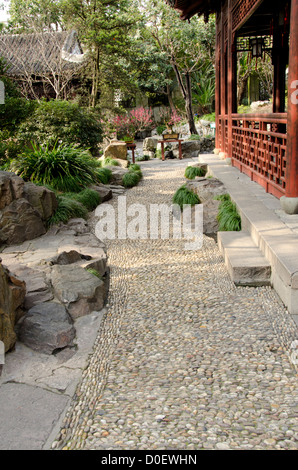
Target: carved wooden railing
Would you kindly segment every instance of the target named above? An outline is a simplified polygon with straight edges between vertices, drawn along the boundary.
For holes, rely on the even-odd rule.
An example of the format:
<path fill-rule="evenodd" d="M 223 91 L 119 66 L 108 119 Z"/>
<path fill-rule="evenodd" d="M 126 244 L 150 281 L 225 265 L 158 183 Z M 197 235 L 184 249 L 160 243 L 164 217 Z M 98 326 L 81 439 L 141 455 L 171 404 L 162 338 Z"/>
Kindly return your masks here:
<path fill-rule="evenodd" d="M 232 164 L 251 177 L 255 181 L 264 186 L 266 190 L 277 197 L 281 197 L 285 192 L 285 188 L 286 182 L 285 178 L 286 158 L 287 130 L 287 113 L 281 113 L 279 114 L 232 114 Z"/>

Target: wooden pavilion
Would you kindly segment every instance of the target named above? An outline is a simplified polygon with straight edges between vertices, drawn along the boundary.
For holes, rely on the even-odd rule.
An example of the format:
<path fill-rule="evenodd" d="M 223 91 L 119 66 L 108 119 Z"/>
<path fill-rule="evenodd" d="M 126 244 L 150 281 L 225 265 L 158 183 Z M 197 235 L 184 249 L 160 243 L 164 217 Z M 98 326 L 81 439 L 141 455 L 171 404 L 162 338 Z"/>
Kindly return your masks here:
<path fill-rule="evenodd" d="M 206 22 L 210 13 L 216 13 L 216 141 L 216 148 L 220 150 L 225 158 L 231 159 L 231 164 L 260 184 L 270 193 L 281 199 L 281 205 L 287 213 L 298 213 L 298 0 L 202 0 L 167 0 L 173 7 L 181 12 L 181 19 L 188 20 L 196 14 L 204 15 Z M 237 114 L 237 54 L 242 51 L 250 51 L 251 57 L 260 58 L 265 54 L 270 54 L 274 70 L 273 85 L 273 97 L 272 114 Z M 286 70 L 289 74 L 286 80 Z M 286 102 L 286 92 L 288 97 Z"/>

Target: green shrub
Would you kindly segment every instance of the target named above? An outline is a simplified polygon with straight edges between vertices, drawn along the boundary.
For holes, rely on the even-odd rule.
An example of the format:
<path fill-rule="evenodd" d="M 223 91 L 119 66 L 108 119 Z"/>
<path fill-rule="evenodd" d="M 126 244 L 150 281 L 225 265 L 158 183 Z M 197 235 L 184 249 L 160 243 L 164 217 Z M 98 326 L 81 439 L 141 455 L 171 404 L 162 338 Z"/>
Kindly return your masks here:
<path fill-rule="evenodd" d="M 179 205 L 181 210 L 183 210 L 183 206 L 185 205 L 189 205 L 193 206 L 200 203 L 201 202 L 198 196 L 184 185 L 178 189 L 174 195 L 172 200 L 173 204 L 177 204 Z"/>
<path fill-rule="evenodd" d="M 227 198 L 228 199 L 223 199 L 219 207 L 217 218 L 219 226 L 218 229 L 220 231 L 241 231 L 241 218 L 238 212 L 235 204 L 231 200 Z"/>
<path fill-rule="evenodd" d="M 97 181 L 103 184 L 109 184 L 111 180 L 112 176 L 112 172 L 110 169 L 106 168 L 99 168 L 95 170 Z"/>
<path fill-rule="evenodd" d="M 90 153 L 74 147 L 61 144 L 52 149 L 33 146 L 33 150 L 28 150 L 18 159 L 11 162 L 11 170 L 15 172 L 24 179 L 39 184 L 45 184 L 50 186 L 54 189 L 63 192 L 78 192 L 97 181 L 97 176 Z"/>
<path fill-rule="evenodd" d="M 20 97 L 20 93 L 15 81 L 9 78 L 7 74 L 9 70 L 10 66 L 8 64 L 7 60 L 2 57 L 0 57 L 0 80 L 4 83 L 5 89 L 5 99 L 7 100 L 8 98 L 15 97 Z M 0 32 L 2 32 L 3 24 L 4 23 L 1 23 L 0 28 Z"/>
<path fill-rule="evenodd" d="M 10 133 L 6 130 L 2 130 L 4 131 L 0 131 L 0 166 L 3 170 L 5 168 L 9 169 L 10 160 L 18 157 L 18 155 L 22 154 L 23 150 L 23 145 L 18 142 L 18 140 L 10 136 Z"/>
<path fill-rule="evenodd" d="M 132 171 L 127 173 L 123 176 L 122 181 L 124 187 L 129 188 L 136 186 L 139 183 L 140 179 L 139 175 L 136 172 Z"/>
<path fill-rule="evenodd" d="M 95 155 L 98 151 L 98 144 L 102 139 L 102 131 L 100 122 L 97 116 L 91 111 L 81 108 L 78 104 L 65 101 L 57 101 L 41 102 L 35 110 L 19 128 L 18 137 L 25 143 L 35 142 L 41 145 L 46 145 L 53 148 L 57 141 L 70 145 L 76 144 L 85 149 L 89 149 Z"/>
<path fill-rule="evenodd" d="M 193 179 L 196 177 L 202 177 L 206 175 L 206 171 L 203 167 L 199 167 L 189 166 L 185 169 L 185 173 L 184 176 L 188 179 Z"/>
<path fill-rule="evenodd" d="M 88 210 L 79 202 L 73 199 L 68 198 L 63 196 L 57 196 L 58 203 L 58 207 L 55 213 L 48 221 L 48 225 L 50 226 L 54 224 L 58 224 L 60 222 L 67 223 L 69 219 L 74 218 L 82 218 L 86 219 L 88 214 Z"/>
<path fill-rule="evenodd" d="M 88 211 L 92 211 L 93 210 L 101 203 L 101 199 L 99 194 L 95 191 L 91 189 L 87 188 L 79 193 L 64 193 L 63 196 L 77 201 L 81 203 L 84 207 L 86 207 Z"/>
<path fill-rule="evenodd" d="M 38 105 L 37 101 L 30 101 L 23 98 L 14 97 L 10 97 L 5 99 L 5 104 L 0 106 L 0 126 L 1 130 L 7 130 L 11 134 L 15 132 L 21 124 L 28 118 L 33 115 Z"/>

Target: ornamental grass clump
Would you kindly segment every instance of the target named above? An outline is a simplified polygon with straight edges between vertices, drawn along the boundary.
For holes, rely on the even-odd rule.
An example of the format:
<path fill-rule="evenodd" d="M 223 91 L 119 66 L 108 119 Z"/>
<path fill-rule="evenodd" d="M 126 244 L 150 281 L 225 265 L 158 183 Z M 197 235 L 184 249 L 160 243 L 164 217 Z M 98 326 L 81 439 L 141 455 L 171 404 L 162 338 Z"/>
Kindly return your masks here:
<path fill-rule="evenodd" d="M 141 169 L 140 165 L 133 163 L 134 164 L 130 164 L 129 169 L 130 170 L 137 171 L 141 171 Z"/>
<path fill-rule="evenodd" d="M 197 204 L 200 204 L 201 202 L 198 196 L 192 191 L 187 188 L 186 185 L 184 185 L 178 189 L 174 195 L 172 200 L 173 204 L 178 204 L 180 208 L 183 212 L 183 207 L 184 205 L 188 205 L 193 206 Z"/>
<path fill-rule="evenodd" d="M 122 179 L 122 183 L 125 188 L 131 188 L 137 185 L 139 182 L 141 178 L 139 174 L 138 173 L 134 171 L 131 171 L 125 174 L 124 175 Z"/>
<path fill-rule="evenodd" d="M 218 223 L 218 231 L 241 231 L 241 218 L 237 210 L 236 203 L 232 202 L 229 195 L 224 195 L 216 197 L 216 199 L 221 201 L 218 211 L 217 219 Z"/>
<path fill-rule="evenodd" d="M 105 167 L 106 166 L 120 166 L 120 164 L 117 160 L 113 159 L 110 157 L 106 157 L 103 162 L 103 166 Z"/>
<path fill-rule="evenodd" d="M 33 145 L 31 149 L 22 154 L 19 159 L 16 159 L 11 162 L 11 169 L 26 181 L 30 181 L 36 184 L 47 185 L 60 192 L 79 192 L 97 181 L 96 164 L 88 151 L 83 150 L 77 147 L 64 144 L 56 145 L 52 148 Z"/>
<path fill-rule="evenodd" d="M 58 203 L 58 207 L 55 213 L 48 221 L 49 226 L 60 223 L 67 223 L 69 219 L 74 218 L 82 218 L 86 219 L 88 214 L 88 209 L 79 202 L 73 199 L 64 196 L 58 195 L 57 198 Z"/>
<path fill-rule="evenodd" d="M 106 168 L 99 168 L 95 170 L 96 178 L 99 183 L 105 184 L 109 184 L 111 180 L 112 176 L 112 172 L 110 169 Z"/>
<path fill-rule="evenodd" d="M 204 177 L 206 174 L 206 169 L 202 167 L 199 167 L 189 166 L 185 169 L 185 173 L 184 176 L 188 179 L 195 179 L 195 177 Z"/>
<path fill-rule="evenodd" d="M 89 211 L 93 211 L 101 202 L 101 198 L 99 194 L 94 190 L 88 188 L 78 193 L 64 193 L 63 196 L 70 199 L 77 201 L 83 205 Z"/>

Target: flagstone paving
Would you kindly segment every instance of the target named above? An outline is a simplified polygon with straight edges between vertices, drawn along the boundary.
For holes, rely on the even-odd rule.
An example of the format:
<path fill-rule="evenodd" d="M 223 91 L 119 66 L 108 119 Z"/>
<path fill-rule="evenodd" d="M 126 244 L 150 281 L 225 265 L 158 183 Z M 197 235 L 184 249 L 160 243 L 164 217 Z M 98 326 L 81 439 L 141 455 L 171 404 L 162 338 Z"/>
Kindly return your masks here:
<path fill-rule="evenodd" d="M 205 237 L 202 249 L 195 251 L 185 251 L 185 240 L 110 240 L 107 244 L 111 275 L 108 308 L 87 367 L 63 422 L 63 426 L 52 447 L 67 449 L 123 450 L 184 449 L 297 449 L 297 378 L 295 369 L 289 357 L 291 344 L 296 337 L 296 326 L 276 294 L 270 287 L 248 288 L 236 288 L 229 277 L 216 243 L 212 238 Z M 151 161 L 142 164 L 144 179 L 138 186 L 126 192 L 128 204 L 171 203 L 172 194 L 184 183 L 183 173 L 187 162 L 173 161 Z"/>

